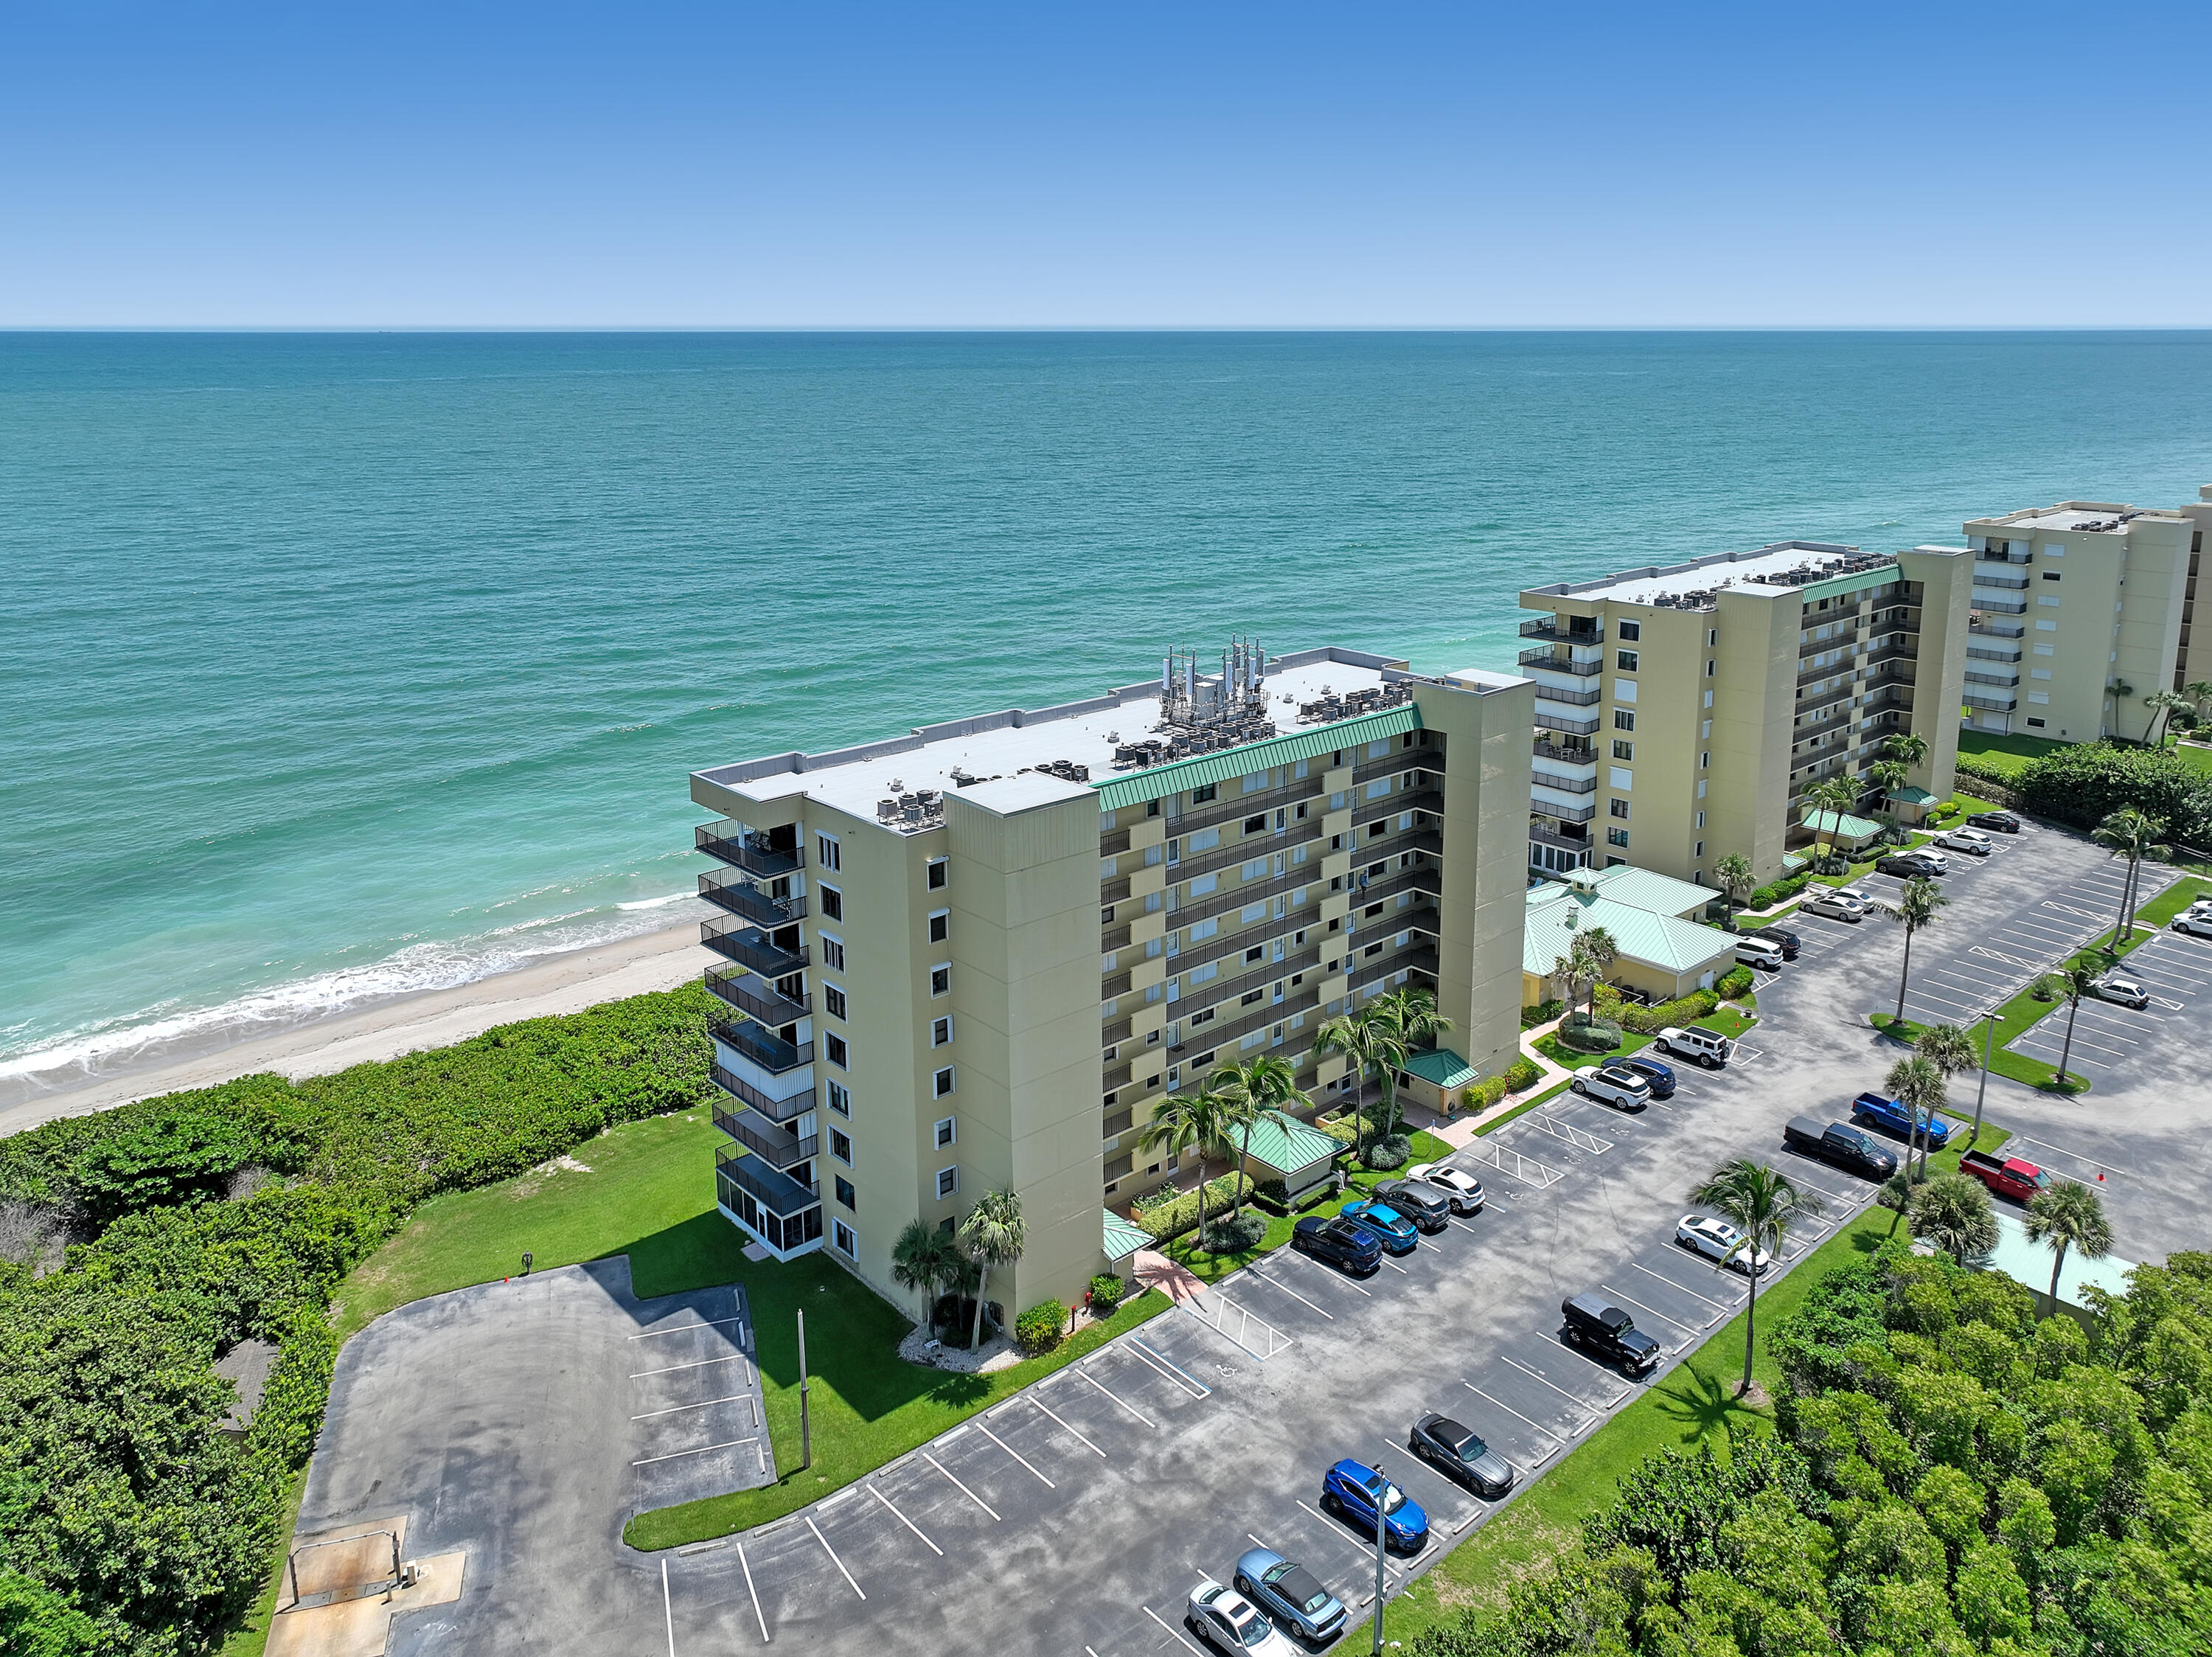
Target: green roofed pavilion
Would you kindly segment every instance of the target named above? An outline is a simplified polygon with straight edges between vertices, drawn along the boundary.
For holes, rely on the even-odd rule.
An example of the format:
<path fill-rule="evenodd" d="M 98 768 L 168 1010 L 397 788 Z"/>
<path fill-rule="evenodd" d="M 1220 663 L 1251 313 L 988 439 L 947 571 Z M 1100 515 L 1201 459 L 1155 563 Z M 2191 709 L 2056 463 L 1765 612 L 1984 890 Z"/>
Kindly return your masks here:
<path fill-rule="evenodd" d="M 1103 1210 L 1103 1253 L 1109 1261 L 1118 1265 L 1139 1251 L 1153 1246 L 1153 1240 L 1143 1228 L 1109 1210 Z"/>
<path fill-rule="evenodd" d="M 1440 1089 L 1447 1091 L 1471 1085 L 1480 1079 L 1480 1073 L 1459 1055 L 1448 1049 L 1438 1049 L 1413 1056 L 1402 1068 L 1407 1073 Z"/>

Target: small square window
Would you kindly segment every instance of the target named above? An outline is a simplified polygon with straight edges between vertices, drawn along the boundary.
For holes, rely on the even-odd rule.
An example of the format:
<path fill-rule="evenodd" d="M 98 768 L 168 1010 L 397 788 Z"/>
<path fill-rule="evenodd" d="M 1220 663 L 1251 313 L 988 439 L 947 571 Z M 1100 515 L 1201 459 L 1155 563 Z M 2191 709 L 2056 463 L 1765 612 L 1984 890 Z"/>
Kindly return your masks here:
<path fill-rule="evenodd" d="M 842 988 L 832 985 L 823 985 L 824 1008 L 829 1014 L 842 1020 L 848 1016 L 846 994 Z"/>
<path fill-rule="evenodd" d="M 933 997 L 949 994 L 950 985 L 950 965 L 939 965 L 930 968 L 929 978 L 930 993 Z"/>
<path fill-rule="evenodd" d="M 1247 835 L 1264 832 L 1267 826 L 1266 815 L 1263 813 L 1245 819 L 1243 827 L 1243 832 Z"/>
<path fill-rule="evenodd" d="M 824 935 L 818 935 L 823 967 L 826 970 L 841 972 L 846 969 L 845 946 L 841 940 Z"/>
<path fill-rule="evenodd" d="M 821 913 L 825 919 L 842 921 L 843 917 L 842 893 L 836 888 L 826 886 L 817 886 Z"/>
<path fill-rule="evenodd" d="M 1634 745 L 1632 741 L 1617 739 L 1612 740 L 1611 752 L 1613 758 L 1623 761 L 1632 761 L 1634 757 Z"/>
<path fill-rule="evenodd" d="M 1638 672 L 1639 652 L 1623 649 L 1616 651 L 1616 663 L 1618 670 L 1625 672 Z"/>
<path fill-rule="evenodd" d="M 1200 804 L 1214 801 L 1217 797 L 1218 785 L 1209 784 L 1193 789 L 1191 798 L 1193 804 Z"/>
<path fill-rule="evenodd" d="M 938 1017 L 933 1020 L 931 1026 L 931 1043 L 933 1046 L 940 1046 L 949 1044 L 952 1038 L 953 1020 L 950 1015 Z"/>
<path fill-rule="evenodd" d="M 941 1200 L 956 1196 L 959 1189 L 958 1168 L 955 1166 L 939 1169 L 935 1175 L 937 1197 Z"/>
<path fill-rule="evenodd" d="M 1607 828 L 1607 844 L 1625 847 L 1629 844 L 1628 832 L 1625 829 L 1616 828 Z"/>
<path fill-rule="evenodd" d="M 1626 819 L 1630 815 L 1630 801 L 1618 797 L 1609 797 L 1608 801 L 1608 814 L 1615 819 Z"/>
<path fill-rule="evenodd" d="M 853 1183 L 839 1175 L 834 1181 L 834 1192 L 836 1201 L 842 1205 L 856 1211 L 856 1191 Z"/>
<path fill-rule="evenodd" d="M 1624 641 L 1640 642 L 1640 622 L 1624 620 L 1619 623 L 1617 629 L 1619 637 Z"/>
<path fill-rule="evenodd" d="M 841 1220 L 832 1220 L 832 1241 L 837 1250 L 850 1258 L 857 1260 L 858 1248 L 857 1236 L 854 1229 Z"/>
<path fill-rule="evenodd" d="M 951 1147 L 957 1141 L 957 1123 L 955 1118 L 948 1117 L 938 1121 L 934 1125 L 934 1143 L 938 1148 Z"/>
<path fill-rule="evenodd" d="M 926 884 L 928 890 L 944 890 L 949 883 L 949 860 L 941 857 L 929 860 L 926 866 Z"/>
<path fill-rule="evenodd" d="M 951 1094 L 955 1088 L 955 1069 L 949 1066 L 936 1070 L 933 1076 L 933 1095 L 941 1098 Z"/>
<path fill-rule="evenodd" d="M 834 1128 L 830 1130 L 829 1138 L 830 1153 L 835 1159 L 849 1166 L 853 1161 L 852 1144 L 849 1136 L 842 1131 Z"/>
<path fill-rule="evenodd" d="M 849 1050 L 844 1037 L 833 1033 L 825 1034 L 823 1045 L 825 1056 L 830 1062 L 842 1068 L 849 1068 Z"/>
<path fill-rule="evenodd" d="M 1632 710 L 1616 709 L 1613 716 L 1613 724 L 1615 730 L 1633 731 L 1635 728 L 1635 716 Z"/>
<path fill-rule="evenodd" d="M 929 915 L 927 918 L 927 939 L 933 943 L 946 941 L 949 936 L 949 911 L 939 911 Z"/>
<path fill-rule="evenodd" d="M 849 1118 L 851 1113 L 851 1096 L 848 1089 L 838 1082 L 833 1081 L 827 1083 L 826 1094 L 830 1108 L 837 1114 Z"/>

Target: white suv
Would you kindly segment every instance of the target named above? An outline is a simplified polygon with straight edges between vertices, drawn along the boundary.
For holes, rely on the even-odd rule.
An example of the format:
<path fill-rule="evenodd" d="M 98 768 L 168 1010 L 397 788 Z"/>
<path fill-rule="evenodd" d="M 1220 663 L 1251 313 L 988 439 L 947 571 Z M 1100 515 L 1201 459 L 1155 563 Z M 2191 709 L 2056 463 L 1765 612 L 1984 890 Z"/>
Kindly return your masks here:
<path fill-rule="evenodd" d="M 1661 1030 L 1654 1044 L 1660 1052 L 1674 1057 L 1686 1057 L 1710 1069 L 1725 1063 L 1733 1052 L 1733 1042 L 1718 1033 L 1701 1029 L 1669 1027 Z"/>
<path fill-rule="evenodd" d="M 1977 856 L 1988 856 L 1993 850 L 1993 838 L 1984 832 L 1969 827 L 1954 829 L 1938 837 L 1934 843 L 1937 846 Z"/>
<path fill-rule="evenodd" d="M 1598 1100 L 1618 1109 L 1632 1112 L 1643 1111 L 1650 1101 L 1650 1084 L 1634 1072 L 1613 1064 L 1587 1067 L 1575 1073 L 1571 1086 L 1571 1092 Z"/>
<path fill-rule="evenodd" d="M 1781 947 L 1767 940 L 1748 935 L 1739 935 L 1735 941 L 1735 953 L 1738 962 L 1778 972 L 1784 964 L 1784 953 Z"/>

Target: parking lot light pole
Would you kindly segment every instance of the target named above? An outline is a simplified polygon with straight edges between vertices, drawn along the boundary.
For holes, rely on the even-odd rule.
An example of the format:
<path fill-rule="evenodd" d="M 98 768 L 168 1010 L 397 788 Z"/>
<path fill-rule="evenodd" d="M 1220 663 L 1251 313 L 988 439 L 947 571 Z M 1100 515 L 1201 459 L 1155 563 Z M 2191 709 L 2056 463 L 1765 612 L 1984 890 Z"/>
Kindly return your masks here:
<path fill-rule="evenodd" d="M 803 1309 L 796 1312 L 799 1384 L 799 1387 L 801 1418 L 802 1454 L 801 1471 L 811 1469 L 811 1423 L 809 1411 L 809 1385 L 806 1363 Z"/>
<path fill-rule="evenodd" d="M 1389 1486 L 1385 1471 L 1378 1464 L 1376 1468 L 1378 1483 L 1376 1496 L 1376 1584 L 1372 1652 L 1378 1657 L 1383 1649 L 1383 1603 L 1385 1580 L 1386 1507 Z"/>

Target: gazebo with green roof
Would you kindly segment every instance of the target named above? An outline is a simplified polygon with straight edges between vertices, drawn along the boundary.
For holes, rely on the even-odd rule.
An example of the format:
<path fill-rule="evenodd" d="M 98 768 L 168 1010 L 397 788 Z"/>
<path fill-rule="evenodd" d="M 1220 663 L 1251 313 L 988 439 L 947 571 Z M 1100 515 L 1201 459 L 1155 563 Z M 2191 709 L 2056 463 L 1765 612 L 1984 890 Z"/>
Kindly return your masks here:
<path fill-rule="evenodd" d="M 1325 1131 L 1291 1118 L 1268 1118 L 1253 1127 L 1249 1148 L 1255 1180 L 1273 1176 L 1282 1180 L 1291 1202 L 1328 1179 L 1334 1159 L 1344 1148 L 1343 1143 Z M 1233 1157 L 1246 1149 L 1237 1135 L 1227 1147 Z"/>

